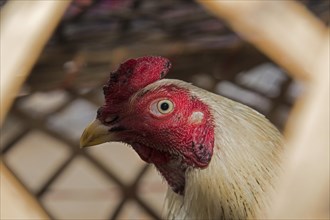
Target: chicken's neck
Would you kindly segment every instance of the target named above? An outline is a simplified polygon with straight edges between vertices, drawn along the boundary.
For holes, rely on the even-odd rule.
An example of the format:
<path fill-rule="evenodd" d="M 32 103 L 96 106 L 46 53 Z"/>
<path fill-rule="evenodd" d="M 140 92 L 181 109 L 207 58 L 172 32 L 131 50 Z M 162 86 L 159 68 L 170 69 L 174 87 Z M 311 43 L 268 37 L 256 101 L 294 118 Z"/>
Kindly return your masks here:
<path fill-rule="evenodd" d="M 182 162 L 182 158 L 163 151 L 158 150 L 155 148 L 149 147 L 145 144 L 141 144 L 136 142 L 131 145 L 141 158 L 145 162 L 154 164 L 158 170 L 165 179 L 173 191 L 178 194 L 183 195 L 185 187 L 185 175 L 188 165 Z"/>
<path fill-rule="evenodd" d="M 169 163 L 165 164 L 156 164 L 155 166 L 166 180 L 169 185 L 174 192 L 180 195 L 183 195 L 185 187 L 185 175 L 187 168 L 187 166 L 179 164 L 179 162 L 174 160 Z"/>

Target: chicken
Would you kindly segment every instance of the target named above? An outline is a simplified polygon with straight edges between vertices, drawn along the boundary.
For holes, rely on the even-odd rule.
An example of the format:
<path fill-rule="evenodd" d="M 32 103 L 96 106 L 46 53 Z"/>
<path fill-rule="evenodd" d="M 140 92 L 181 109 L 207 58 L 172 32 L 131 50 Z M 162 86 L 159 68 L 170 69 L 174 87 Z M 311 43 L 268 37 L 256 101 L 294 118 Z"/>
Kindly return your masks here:
<path fill-rule="evenodd" d="M 170 79 L 162 79 L 167 73 L 172 65 L 166 58 L 149 56 L 133 59 L 124 62 L 116 71 L 111 73 L 108 83 L 104 86 L 105 104 L 98 109 L 96 119 L 83 132 L 80 142 L 81 148 L 111 141 L 117 141 L 129 144 L 145 162 L 152 163 L 168 183 L 169 187 L 166 199 L 167 212 L 166 219 L 243 219 L 254 218 L 262 215 L 261 211 L 268 207 L 270 195 L 273 191 L 275 178 L 280 171 L 280 160 L 282 148 L 282 138 L 279 132 L 264 116 L 244 105 L 196 87 L 183 81 Z"/>

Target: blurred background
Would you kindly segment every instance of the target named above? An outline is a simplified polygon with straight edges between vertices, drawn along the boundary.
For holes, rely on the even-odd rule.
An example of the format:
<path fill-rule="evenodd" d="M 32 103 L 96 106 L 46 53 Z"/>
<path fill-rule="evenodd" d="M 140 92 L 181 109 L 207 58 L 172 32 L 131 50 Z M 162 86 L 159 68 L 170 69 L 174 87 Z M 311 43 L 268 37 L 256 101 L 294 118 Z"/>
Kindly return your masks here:
<path fill-rule="evenodd" d="M 1 129 L 1 156 L 3 161 L 28 190 L 39 200 L 42 206 L 51 217 L 57 219 L 160 219 L 167 186 L 152 166 L 145 164 L 129 147 L 119 143 L 111 144 L 103 144 L 95 148 L 84 150 L 79 150 L 79 138 L 86 125 L 95 118 L 96 111 L 103 101 L 102 86 L 108 78 L 110 72 L 126 59 L 146 55 L 160 55 L 169 58 L 173 64 L 167 78 L 174 78 L 183 80 L 250 106 L 263 114 L 282 130 L 292 106 L 304 89 L 301 83 L 292 79 L 287 73 L 236 34 L 222 21 L 214 17 L 197 3 L 189 0 L 73 0 L 42 53 L 15 101 Z M 298 1 L 304 5 L 329 26 L 330 1 L 314 0 Z M 1 0 L 0 5 L 3 9 L 8 2 Z"/>

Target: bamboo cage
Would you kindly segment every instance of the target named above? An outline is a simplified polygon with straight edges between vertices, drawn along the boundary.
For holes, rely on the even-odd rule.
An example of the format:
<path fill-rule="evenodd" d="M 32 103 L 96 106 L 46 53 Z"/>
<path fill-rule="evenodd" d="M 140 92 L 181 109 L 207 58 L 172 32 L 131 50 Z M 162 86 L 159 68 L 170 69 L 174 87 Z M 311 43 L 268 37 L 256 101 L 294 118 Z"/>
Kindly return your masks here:
<path fill-rule="evenodd" d="M 106 79 L 109 71 L 126 58 L 150 54 L 164 55 L 175 61 L 172 77 L 190 81 L 207 89 L 246 103 L 266 115 L 285 134 L 287 154 L 284 166 L 285 170 L 280 182 L 278 194 L 273 196 L 273 206 L 267 211 L 269 219 L 329 219 L 329 132 L 329 93 L 330 56 L 329 33 L 329 2 L 325 1 L 318 5 L 312 1 L 210 1 L 206 0 L 192 1 L 163 1 L 155 2 L 148 0 L 105 1 L 101 0 L 71 1 L 32 1 L 0 1 L 1 15 L 1 133 L 7 131 L 6 122 L 13 117 L 20 120 L 18 126 L 22 125 L 16 135 L 7 142 L 1 141 L 1 219 L 57 219 L 80 218 L 74 211 L 68 210 L 69 215 L 59 214 L 64 205 L 50 206 L 47 198 L 69 201 L 60 197 L 71 196 L 70 191 L 61 191 L 53 197 L 49 196 L 56 188 L 67 170 L 78 161 L 84 161 L 104 176 L 106 184 L 110 181 L 111 189 L 119 192 L 100 191 L 96 196 L 103 197 L 99 194 L 111 195 L 111 199 L 103 198 L 93 205 L 79 206 L 80 201 L 74 201 L 80 212 L 85 213 L 85 207 L 93 207 L 99 210 L 103 203 L 112 208 L 100 216 L 86 215 L 89 219 L 101 218 L 116 219 L 138 217 L 146 219 L 161 219 L 161 212 L 146 200 L 153 198 L 158 205 L 160 199 L 154 195 L 165 193 L 164 188 L 149 197 L 143 197 L 147 189 L 140 189 L 140 182 L 147 181 L 159 184 L 160 180 L 155 180 L 148 165 L 138 163 L 136 174 L 122 178 L 105 164 L 101 156 L 96 156 L 96 152 L 79 152 L 77 141 L 55 131 L 54 127 L 65 132 L 64 128 L 53 122 L 59 115 L 79 100 L 89 101 L 89 105 L 76 105 L 91 111 L 101 103 L 99 89 Z M 38 187 L 32 187 L 24 181 L 25 176 L 10 166 L 17 145 L 37 130 L 59 141 L 66 146 L 64 159 Z M 268 94 L 266 90 L 258 90 L 245 83 L 252 71 L 269 72 L 269 68 L 280 76 L 272 83 L 277 82 L 276 95 Z M 64 96 L 64 101 L 49 110 L 54 104 L 50 101 L 45 111 L 32 112 L 35 107 L 24 104 L 32 97 L 44 97 L 43 100 Z M 249 101 L 247 94 L 242 99 L 227 92 L 237 86 L 248 94 L 255 94 L 259 102 Z M 305 89 L 296 100 L 287 98 L 291 87 L 301 81 Z M 144 210 L 125 214 L 126 207 Z M 279 110 L 284 107 L 289 115 L 288 121 Z M 75 197 L 84 199 L 95 196 L 88 194 Z M 111 205 L 104 201 L 117 200 Z"/>

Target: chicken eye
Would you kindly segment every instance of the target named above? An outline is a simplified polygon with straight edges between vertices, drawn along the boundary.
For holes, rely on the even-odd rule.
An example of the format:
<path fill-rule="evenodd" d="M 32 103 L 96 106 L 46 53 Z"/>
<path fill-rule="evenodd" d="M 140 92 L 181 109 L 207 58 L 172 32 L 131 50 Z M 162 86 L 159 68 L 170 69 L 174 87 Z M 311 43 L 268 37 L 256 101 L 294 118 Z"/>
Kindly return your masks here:
<path fill-rule="evenodd" d="M 162 100 L 157 103 L 157 108 L 159 112 L 163 114 L 167 114 L 173 111 L 173 103 L 171 101 L 167 100 Z"/>
<path fill-rule="evenodd" d="M 174 105 L 172 101 L 165 99 L 166 100 L 161 100 L 152 104 L 150 109 L 151 111 L 154 115 L 159 116 L 171 113 L 173 111 L 174 107 Z"/>

